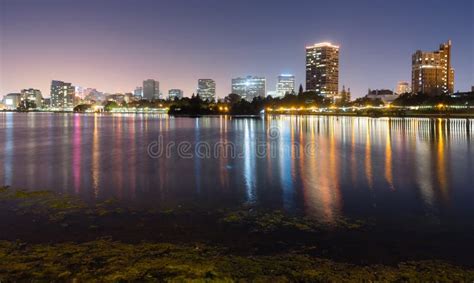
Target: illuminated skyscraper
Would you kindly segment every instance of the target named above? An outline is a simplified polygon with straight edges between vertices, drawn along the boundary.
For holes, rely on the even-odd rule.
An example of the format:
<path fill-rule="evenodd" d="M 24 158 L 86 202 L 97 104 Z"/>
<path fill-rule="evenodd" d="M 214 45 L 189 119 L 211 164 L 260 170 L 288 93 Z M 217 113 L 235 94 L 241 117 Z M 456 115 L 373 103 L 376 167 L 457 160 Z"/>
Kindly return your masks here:
<path fill-rule="evenodd" d="M 149 100 L 158 99 L 160 98 L 159 83 L 158 81 L 152 79 L 148 79 L 148 80 L 143 81 L 143 98 Z"/>
<path fill-rule="evenodd" d="M 256 97 L 265 97 L 266 91 L 266 79 L 263 77 L 252 76 L 248 76 L 244 78 L 241 77 L 232 79 L 232 93 L 238 94 L 241 98 L 246 100 L 250 102 Z"/>
<path fill-rule="evenodd" d="M 339 46 L 333 45 L 327 42 L 319 43 L 306 47 L 306 91 L 314 91 L 318 94 L 331 98 L 338 94 L 339 70 Z"/>
<path fill-rule="evenodd" d="M 183 91 L 180 89 L 170 89 L 168 93 L 169 95 L 169 99 L 172 100 L 177 99 L 181 99 L 183 96 Z"/>
<path fill-rule="evenodd" d="M 436 95 L 454 93 L 454 70 L 451 66 L 451 41 L 449 41 L 440 45 L 439 50 L 431 52 L 426 52 L 418 50 L 412 55 L 412 91 L 415 93 L 422 93 L 430 95 Z"/>
<path fill-rule="evenodd" d="M 70 83 L 65 83 L 67 82 L 53 80 L 51 86 L 51 90 L 50 94 L 51 98 L 51 106 L 55 108 L 70 108 L 74 107 L 75 87 Z"/>
<path fill-rule="evenodd" d="M 278 76 L 276 91 L 278 97 L 283 97 L 287 94 L 290 93 L 294 93 L 295 89 L 295 79 L 294 75 L 286 74 L 282 74 Z"/>
<path fill-rule="evenodd" d="M 202 100 L 213 101 L 215 101 L 216 97 L 216 84 L 214 80 L 210 79 L 200 79 L 199 78 L 198 83 L 197 93 Z"/>

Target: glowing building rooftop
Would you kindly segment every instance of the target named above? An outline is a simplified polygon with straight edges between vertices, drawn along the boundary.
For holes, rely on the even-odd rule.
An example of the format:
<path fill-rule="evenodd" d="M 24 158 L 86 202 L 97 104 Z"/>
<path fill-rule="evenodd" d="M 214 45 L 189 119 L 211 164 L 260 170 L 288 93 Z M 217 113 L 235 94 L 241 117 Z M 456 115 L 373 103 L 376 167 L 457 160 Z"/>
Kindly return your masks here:
<path fill-rule="evenodd" d="M 332 43 L 328 42 L 323 42 L 319 43 L 315 43 L 315 44 L 310 46 L 306 46 L 306 49 L 322 47 L 330 47 L 339 49 L 339 46 L 337 45 L 333 45 Z"/>

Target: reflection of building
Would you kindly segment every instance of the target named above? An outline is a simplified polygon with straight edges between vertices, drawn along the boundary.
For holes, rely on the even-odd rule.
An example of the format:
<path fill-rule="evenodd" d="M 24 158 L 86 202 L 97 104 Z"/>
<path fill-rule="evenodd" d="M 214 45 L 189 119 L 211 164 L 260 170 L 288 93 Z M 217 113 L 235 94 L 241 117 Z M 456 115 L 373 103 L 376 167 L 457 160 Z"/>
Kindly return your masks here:
<path fill-rule="evenodd" d="M 51 86 L 51 94 L 50 92 L 51 100 L 51 106 L 55 108 L 70 108 L 74 107 L 75 90 L 74 86 L 70 83 L 65 83 L 67 82 L 53 80 Z"/>
<path fill-rule="evenodd" d="M 392 91 L 387 89 L 374 90 L 370 90 L 369 88 L 366 98 L 368 98 L 372 100 L 379 99 L 383 102 L 386 103 L 390 103 L 394 101 L 395 99 L 399 97 L 400 96 L 396 94 Z"/>
<path fill-rule="evenodd" d="M 143 98 L 148 100 L 159 99 L 160 97 L 159 86 L 159 82 L 155 80 L 151 79 L 150 79 L 143 81 Z"/>
<path fill-rule="evenodd" d="M 241 77 L 232 79 L 232 93 L 238 94 L 243 99 L 250 101 L 257 97 L 265 97 L 266 91 L 266 79 L 263 77 L 252 76 L 248 76 L 242 79 Z"/>
<path fill-rule="evenodd" d="M 412 57 L 412 91 L 415 93 L 422 93 L 430 95 L 436 95 L 452 93 L 454 92 L 454 70 L 451 66 L 451 41 L 441 44 L 439 50 L 432 52 L 416 51 Z"/>
<path fill-rule="evenodd" d="M 287 94 L 290 94 L 295 92 L 295 79 L 294 75 L 286 74 L 282 74 L 278 76 L 277 83 L 276 91 L 278 97 L 283 97 Z"/>
<path fill-rule="evenodd" d="M 21 91 L 22 97 L 27 103 L 26 107 L 31 108 L 41 108 L 43 105 L 43 98 L 40 90 L 31 88 L 29 89 L 24 89 Z"/>
<path fill-rule="evenodd" d="M 214 80 L 210 79 L 200 79 L 199 78 L 198 83 L 197 93 L 202 100 L 213 101 L 215 101 L 216 97 L 216 84 Z"/>
<path fill-rule="evenodd" d="M 337 95 L 339 91 L 338 87 L 339 73 L 339 46 L 332 45 L 331 43 L 323 42 L 306 47 L 306 91 L 315 91 L 316 93 L 324 96 L 330 98 Z"/>
<path fill-rule="evenodd" d="M 21 101 L 22 95 L 19 93 L 9 93 L 4 97 L 3 102 L 5 109 L 10 110 L 16 110 L 19 106 Z"/>
<path fill-rule="evenodd" d="M 134 96 L 138 98 L 142 98 L 143 96 L 143 87 L 136 87 L 134 91 Z"/>
<path fill-rule="evenodd" d="M 169 99 L 172 100 L 179 99 L 183 98 L 183 91 L 180 89 L 170 89 L 168 93 L 169 95 Z"/>
<path fill-rule="evenodd" d="M 396 94 L 400 94 L 411 93 L 411 89 L 409 83 L 405 81 L 401 81 L 397 83 Z"/>

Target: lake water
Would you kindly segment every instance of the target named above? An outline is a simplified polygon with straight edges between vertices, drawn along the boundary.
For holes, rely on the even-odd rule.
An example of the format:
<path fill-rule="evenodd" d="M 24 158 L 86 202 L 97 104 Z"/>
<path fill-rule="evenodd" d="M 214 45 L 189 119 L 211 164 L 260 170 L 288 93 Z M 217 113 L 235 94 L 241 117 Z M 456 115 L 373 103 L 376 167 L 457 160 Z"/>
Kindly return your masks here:
<path fill-rule="evenodd" d="M 331 222 L 341 216 L 356 217 L 384 217 L 393 218 L 428 217 L 436 220 L 449 219 L 462 220 L 472 223 L 474 211 L 474 119 L 435 119 L 298 116 L 276 116 L 263 119 L 220 117 L 188 118 L 175 118 L 164 115 L 92 115 L 37 113 L 0 113 L 0 184 L 31 190 L 51 190 L 76 194 L 88 201 L 116 198 L 124 202 L 140 206 L 158 208 L 172 205 L 189 203 L 213 207 L 227 207 L 247 204 L 305 215 Z"/>

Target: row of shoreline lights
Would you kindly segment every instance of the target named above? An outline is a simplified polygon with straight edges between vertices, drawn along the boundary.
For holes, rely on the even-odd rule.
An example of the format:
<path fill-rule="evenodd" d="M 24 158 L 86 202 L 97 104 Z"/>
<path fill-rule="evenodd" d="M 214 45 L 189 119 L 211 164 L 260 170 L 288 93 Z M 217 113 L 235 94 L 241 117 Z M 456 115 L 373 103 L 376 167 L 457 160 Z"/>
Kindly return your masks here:
<path fill-rule="evenodd" d="M 421 109 L 428 109 L 435 108 L 440 110 L 450 108 L 469 108 L 466 106 L 453 106 L 441 104 L 434 106 L 407 106 L 409 107 L 401 106 L 396 106 L 390 104 L 382 106 L 373 106 L 349 107 L 339 107 L 333 106 L 320 108 L 318 107 L 307 107 L 309 108 L 301 107 L 296 107 L 284 108 L 286 107 L 272 108 L 270 107 L 265 109 L 268 112 L 294 112 L 303 111 L 322 112 L 330 110 L 340 110 L 345 111 L 352 110 L 352 111 L 364 109 L 394 109 L 392 108 L 416 110 Z"/>

